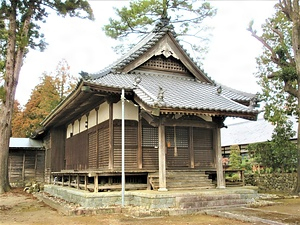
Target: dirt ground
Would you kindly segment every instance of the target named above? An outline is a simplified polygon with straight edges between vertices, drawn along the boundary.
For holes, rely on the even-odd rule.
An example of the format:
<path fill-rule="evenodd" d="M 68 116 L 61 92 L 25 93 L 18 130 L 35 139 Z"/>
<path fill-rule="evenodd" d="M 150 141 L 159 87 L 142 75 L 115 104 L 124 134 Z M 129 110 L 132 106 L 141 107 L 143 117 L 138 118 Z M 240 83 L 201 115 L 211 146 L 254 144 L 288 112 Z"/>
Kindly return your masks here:
<path fill-rule="evenodd" d="M 0 195 L 0 224 L 10 225 L 13 224 L 39 225 L 37 224 L 46 225 L 54 224 L 71 225 L 81 225 L 85 224 L 94 225 L 104 224 L 111 225 L 139 225 L 143 223 L 147 223 L 147 225 L 184 225 L 182 224 L 191 225 L 218 225 L 220 224 L 225 225 L 240 224 L 245 225 L 254 224 L 256 223 L 243 222 L 232 219 L 228 219 L 219 217 L 200 214 L 183 216 L 170 216 L 155 218 L 135 218 L 121 214 L 102 214 L 90 216 L 66 216 L 61 214 L 38 200 L 30 194 L 25 193 L 20 189 L 12 189 L 11 192 Z"/>

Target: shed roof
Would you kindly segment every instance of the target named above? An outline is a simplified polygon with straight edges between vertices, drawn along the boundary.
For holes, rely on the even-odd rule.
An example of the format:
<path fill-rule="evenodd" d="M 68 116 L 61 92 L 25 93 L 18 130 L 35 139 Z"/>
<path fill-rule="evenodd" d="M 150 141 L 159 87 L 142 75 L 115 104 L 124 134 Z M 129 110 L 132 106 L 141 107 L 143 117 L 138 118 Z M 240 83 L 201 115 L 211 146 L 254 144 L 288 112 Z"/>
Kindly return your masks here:
<path fill-rule="evenodd" d="M 29 138 L 10 138 L 9 148 L 20 148 L 39 149 L 43 148 L 43 144 L 41 140 L 36 140 Z"/>

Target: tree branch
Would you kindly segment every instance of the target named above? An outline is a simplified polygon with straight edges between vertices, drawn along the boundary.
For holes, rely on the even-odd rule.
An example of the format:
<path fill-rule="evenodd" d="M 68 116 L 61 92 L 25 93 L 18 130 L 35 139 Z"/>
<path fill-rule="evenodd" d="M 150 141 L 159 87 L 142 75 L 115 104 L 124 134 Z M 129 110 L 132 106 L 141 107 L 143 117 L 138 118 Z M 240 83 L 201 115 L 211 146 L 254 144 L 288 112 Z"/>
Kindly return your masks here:
<path fill-rule="evenodd" d="M 285 91 L 295 97 L 298 98 L 300 97 L 297 90 L 296 89 L 292 87 L 292 85 L 287 82 L 285 82 L 284 88 L 284 92 Z"/>
<path fill-rule="evenodd" d="M 278 29 L 271 27 L 270 27 L 273 32 L 277 34 L 280 40 L 280 42 L 282 45 L 286 45 L 285 43 L 287 42 L 285 41 L 283 33 L 278 30 Z M 294 59 L 293 58 L 287 50 L 285 53 L 290 62 L 290 63 L 294 63 Z"/>
<path fill-rule="evenodd" d="M 251 35 L 264 45 L 271 53 L 272 54 L 271 59 L 273 62 L 279 65 L 280 65 L 280 60 L 277 56 L 272 47 L 261 37 L 257 35 L 255 31 L 253 31 L 252 27 L 250 27 L 246 30 L 250 31 Z"/>

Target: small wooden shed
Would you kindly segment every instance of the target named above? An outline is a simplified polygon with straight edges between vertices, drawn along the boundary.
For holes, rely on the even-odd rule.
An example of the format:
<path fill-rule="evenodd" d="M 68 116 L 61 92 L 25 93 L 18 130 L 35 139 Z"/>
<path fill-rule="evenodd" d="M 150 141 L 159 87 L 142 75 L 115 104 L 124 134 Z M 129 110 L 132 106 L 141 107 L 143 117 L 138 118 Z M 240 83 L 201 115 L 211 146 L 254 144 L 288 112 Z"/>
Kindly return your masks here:
<path fill-rule="evenodd" d="M 157 189 L 162 191 L 174 188 L 205 188 L 212 187 L 210 179 L 217 175 L 217 186 L 223 188 L 224 184 L 220 136 L 220 130 L 226 117 L 238 117 L 256 121 L 258 111 L 254 109 L 255 95 L 245 93 L 231 89 L 216 83 L 203 72 L 179 43 L 170 24 L 157 24 L 156 28 L 139 42 L 128 52 L 109 66 L 96 73 L 81 72 L 82 78 L 75 89 L 43 122 L 44 130 L 43 134 L 46 147 L 46 170 L 49 171 L 48 178 L 52 177 L 61 182 L 75 182 L 78 187 L 88 188 L 88 184 L 93 183 L 95 191 L 120 187 L 121 177 L 121 125 L 122 111 L 125 115 L 125 166 L 127 187 Z M 121 97 L 122 90 L 124 90 L 126 100 L 123 112 Z M 195 176 L 207 177 L 203 179 Z"/>
<path fill-rule="evenodd" d="M 10 138 L 9 151 L 9 164 L 8 162 L 9 168 L 9 181 L 12 186 L 23 186 L 27 182 L 44 182 L 45 158 L 45 151 L 43 146 L 43 142 L 40 140 L 36 140 L 29 138 Z"/>

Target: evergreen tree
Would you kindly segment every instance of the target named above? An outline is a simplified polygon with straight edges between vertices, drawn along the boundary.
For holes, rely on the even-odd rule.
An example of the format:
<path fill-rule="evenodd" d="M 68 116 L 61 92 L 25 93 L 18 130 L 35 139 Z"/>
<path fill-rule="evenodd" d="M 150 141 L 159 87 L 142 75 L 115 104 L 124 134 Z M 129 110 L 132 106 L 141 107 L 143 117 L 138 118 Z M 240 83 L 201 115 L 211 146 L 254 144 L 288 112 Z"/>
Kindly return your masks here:
<path fill-rule="evenodd" d="M 229 164 L 232 169 L 239 169 L 241 168 L 242 160 L 240 148 L 238 145 L 233 145 L 231 146 L 230 147 L 230 153 L 229 160 Z"/>
<path fill-rule="evenodd" d="M 297 147 L 295 143 L 291 142 L 291 138 L 293 138 L 295 134 L 292 128 L 292 122 L 282 122 L 277 124 L 273 132 L 271 141 L 259 143 L 251 144 L 247 147 L 250 155 L 254 160 L 265 168 L 269 169 L 272 171 L 276 172 L 280 170 L 282 172 L 290 171 L 294 171 L 297 167 Z"/>
<path fill-rule="evenodd" d="M 267 20 L 263 27 L 263 33 L 259 36 L 253 26 L 253 22 L 250 23 L 249 30 L 254 37 L 263 44 L 264 50 L 263 54 L 257 59 L 259 69 L 258 74 L 263 91 L 261 98 L 263 100 L 267 103 L 265 109 L 265 118 L 277 125 L 287 122 L 287 115 L 293 115 L 299 118 L 300 114 L 300 47 L 300 11 L 299 0 L 279 0 L 279 4 L 276 4 L 277 13 L 271 18 Z M 297 163 L 297 184 L 294 191 L 296 194 L 300 193 L 300 127 L 298 122 Z"/>
<path fill-rule="evenodd" d="M 216 9 L 213 9 L 209 3 L 192 0 L 135 0 L 130 2 L 129 7 L 115 8 L 117 19 L 110 18 L 108 24 L 103 27 L 106 35 L 112 38 L 126 41 L 126 43 L 130 42 L 129 36 L 136 34 L 140 35 L 149 33 L 153 29 L 155 24 L 162 21 L 169 21 L 174 27 L 179 39 L 183 42 L 187 43 L 193 51 L 200 54 L 195 55 L 196 58 L 203 57 L 203 53 L 206 51 L 205 42 L 208 41 L 207 35 L 204 35 L 209 28 L 203 24 L 204 19 L 213 17 L 216 13 Z M 201 43 L 202 44 L 193 44 L 195 43 L 199 43 L 199 38 Z M 120 49 L 119 45 L 116 49 Z"/>
<path fill-rule="evenodd" d="M 10 188 L 8 177 L 8 162 L 9 140 L 11 132 L 12 118 L 16 90 L 20 72 L 23 61 L 29 48 L 34 48 L 45 49 L 44 35 L 40 33 L 39 24 L 45 21 L 50 10 L 54 10 L 58 15 L 69 16 L 93 19 L 93 15 L 89 3 L 85 0 L 66 0 L 62 1 L 58 0 L 2 0 L 0 3 L 0 52 L 1 50 L 0 61 L 1 85 L 3 85 L 3 91 L 1 91 L 0 116 L 0 194 L 9 190 Z"/>

